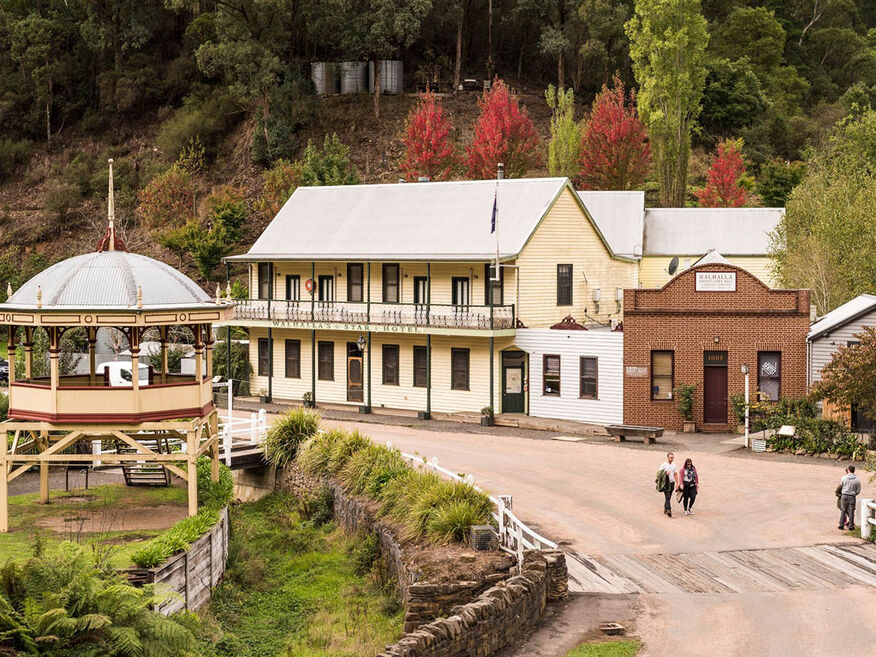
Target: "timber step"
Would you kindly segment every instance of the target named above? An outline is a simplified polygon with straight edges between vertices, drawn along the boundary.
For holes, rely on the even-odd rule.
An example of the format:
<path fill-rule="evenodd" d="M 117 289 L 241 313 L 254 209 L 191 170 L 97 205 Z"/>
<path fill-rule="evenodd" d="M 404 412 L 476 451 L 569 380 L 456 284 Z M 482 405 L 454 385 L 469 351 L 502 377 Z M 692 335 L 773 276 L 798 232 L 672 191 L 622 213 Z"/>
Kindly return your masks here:
<path fill-rule="evenodd" d="M 169 471 L 160 464 L 152 463 L 140 463 L 133 461 L 126 461 L 122 463 L 125 484 L 129 486 L 169 486 L 171 482 Z M 169 453 L 170 450 L 168 439 L 144 439 L 139 441 L 142 446 L 157 453 Z M 118 440 L 116 448 L 118 453 L 136 454 L 139 450 Z"/>
<path fill-rule="evenodd" d="M 724 593 L 777 592 L 799 590 L 834 590 L 857 586 L 876 587 L 876 545 L 863 543 L 833 545 L 671 554 L 635 554 L 590 556 L 569 554 L 567 560 L 571 592 L 582 592 L 618 594 L 635 593 Z"/>

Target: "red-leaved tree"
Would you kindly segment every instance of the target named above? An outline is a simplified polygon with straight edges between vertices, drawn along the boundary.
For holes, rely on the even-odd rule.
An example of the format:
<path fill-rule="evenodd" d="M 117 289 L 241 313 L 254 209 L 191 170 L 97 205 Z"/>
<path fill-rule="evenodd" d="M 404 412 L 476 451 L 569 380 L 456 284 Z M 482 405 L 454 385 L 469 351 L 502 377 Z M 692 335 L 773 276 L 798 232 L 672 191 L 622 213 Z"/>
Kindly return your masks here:
<path fill-rule="evenodd" d="M 507 177 L 523 177 L 530 169 L 538 167 L 541 162 L 539 138 L 531 120 L 518 104 L 505 83 L 497 78 L 489 91 L 485 92 L 478 102 L 481 112 L 475 127 L 475 135 L 472 144 L 466 148 L 466 169 L 470 179 L 485 179 L 495 177 L 498 163 L 502 163 Z"/>
<path fill-rule="evenodd" d="M 580 159 L 579 182 L 584 189 L 601 190 L 626 190 L 640 188 L 646 177 L 651 163 L 651 153 L 644 124 L 637 114 L 635 91 L 631 89 L 628 96 L 619 75 L 615 75 L 611 90 L 605 85 L 596 97 L 582 132 L 582 150 Z"/>
<path fill-rule="evenodd" d="M 440 180 L 449 178 L 455 167 L 456 157 L 453 146 L 449 139 L 451 124 L 444 112 L 442 106 L 433 93 L 428 91 L 420 95 L 418 105 L 411 110 L 407 118 L 404 140 L 405 154 L 401 167 L 408 179 L 414 180 L 421 176 L 426 176 L 433 180 Z"/>
<path fill-rule="evenodd" d="M 722 140 L 717 147 L 717 151 L 707 175 L 707 183 L 703 190 L 696 192 L 700 207 L 741 207 L 746 201 L 747 195 L 745 190 L 741 184 L 741 180 L 747 170 L 741 153 L 742 139 L 738 140 Z"/>

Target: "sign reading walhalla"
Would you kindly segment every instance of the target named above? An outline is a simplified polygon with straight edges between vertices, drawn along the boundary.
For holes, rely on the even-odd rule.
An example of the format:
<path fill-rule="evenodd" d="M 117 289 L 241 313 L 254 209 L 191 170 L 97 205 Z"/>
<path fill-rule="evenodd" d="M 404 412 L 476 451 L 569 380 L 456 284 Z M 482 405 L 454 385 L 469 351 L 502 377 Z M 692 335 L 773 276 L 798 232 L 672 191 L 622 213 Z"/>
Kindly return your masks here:
<path fill-rule="evenodd" d="M 724 292 L 727 291 L 732 292 L 736 291 L 736 271 L 702 271 L 696 272 L 695 287 L 696 291 Z"/>

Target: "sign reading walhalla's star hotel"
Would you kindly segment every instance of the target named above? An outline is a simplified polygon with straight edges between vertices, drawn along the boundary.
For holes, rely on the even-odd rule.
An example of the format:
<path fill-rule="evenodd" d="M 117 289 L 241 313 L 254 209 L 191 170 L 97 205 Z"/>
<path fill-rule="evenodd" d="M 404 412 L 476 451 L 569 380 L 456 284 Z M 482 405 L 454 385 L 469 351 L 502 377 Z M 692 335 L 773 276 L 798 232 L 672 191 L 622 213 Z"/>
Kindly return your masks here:
<path fill-rule="evenodd" d="M 715 292 L 732 292 L 736 291 L 736 272 L 730 271 L 702 271 L 696 272 L 695 289 L 698 292 L 702 291 Z"/>

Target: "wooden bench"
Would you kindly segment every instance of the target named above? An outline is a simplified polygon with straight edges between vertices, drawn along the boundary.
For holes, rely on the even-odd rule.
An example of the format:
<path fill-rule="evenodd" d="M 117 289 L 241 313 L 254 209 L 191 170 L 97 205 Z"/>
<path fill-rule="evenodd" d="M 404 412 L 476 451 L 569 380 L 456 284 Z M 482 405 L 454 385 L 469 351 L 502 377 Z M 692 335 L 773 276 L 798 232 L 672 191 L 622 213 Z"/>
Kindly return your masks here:
<path fill-rule="evenodd" d="M 628 425 L 607 425 L 605 428 L 614 439 L 617 442 L 625 441 L 627 437 L 642 438 L 646 444 L 654 444 L 657 438 L 662 437 L 663 433 L 663 428 Z"/>

